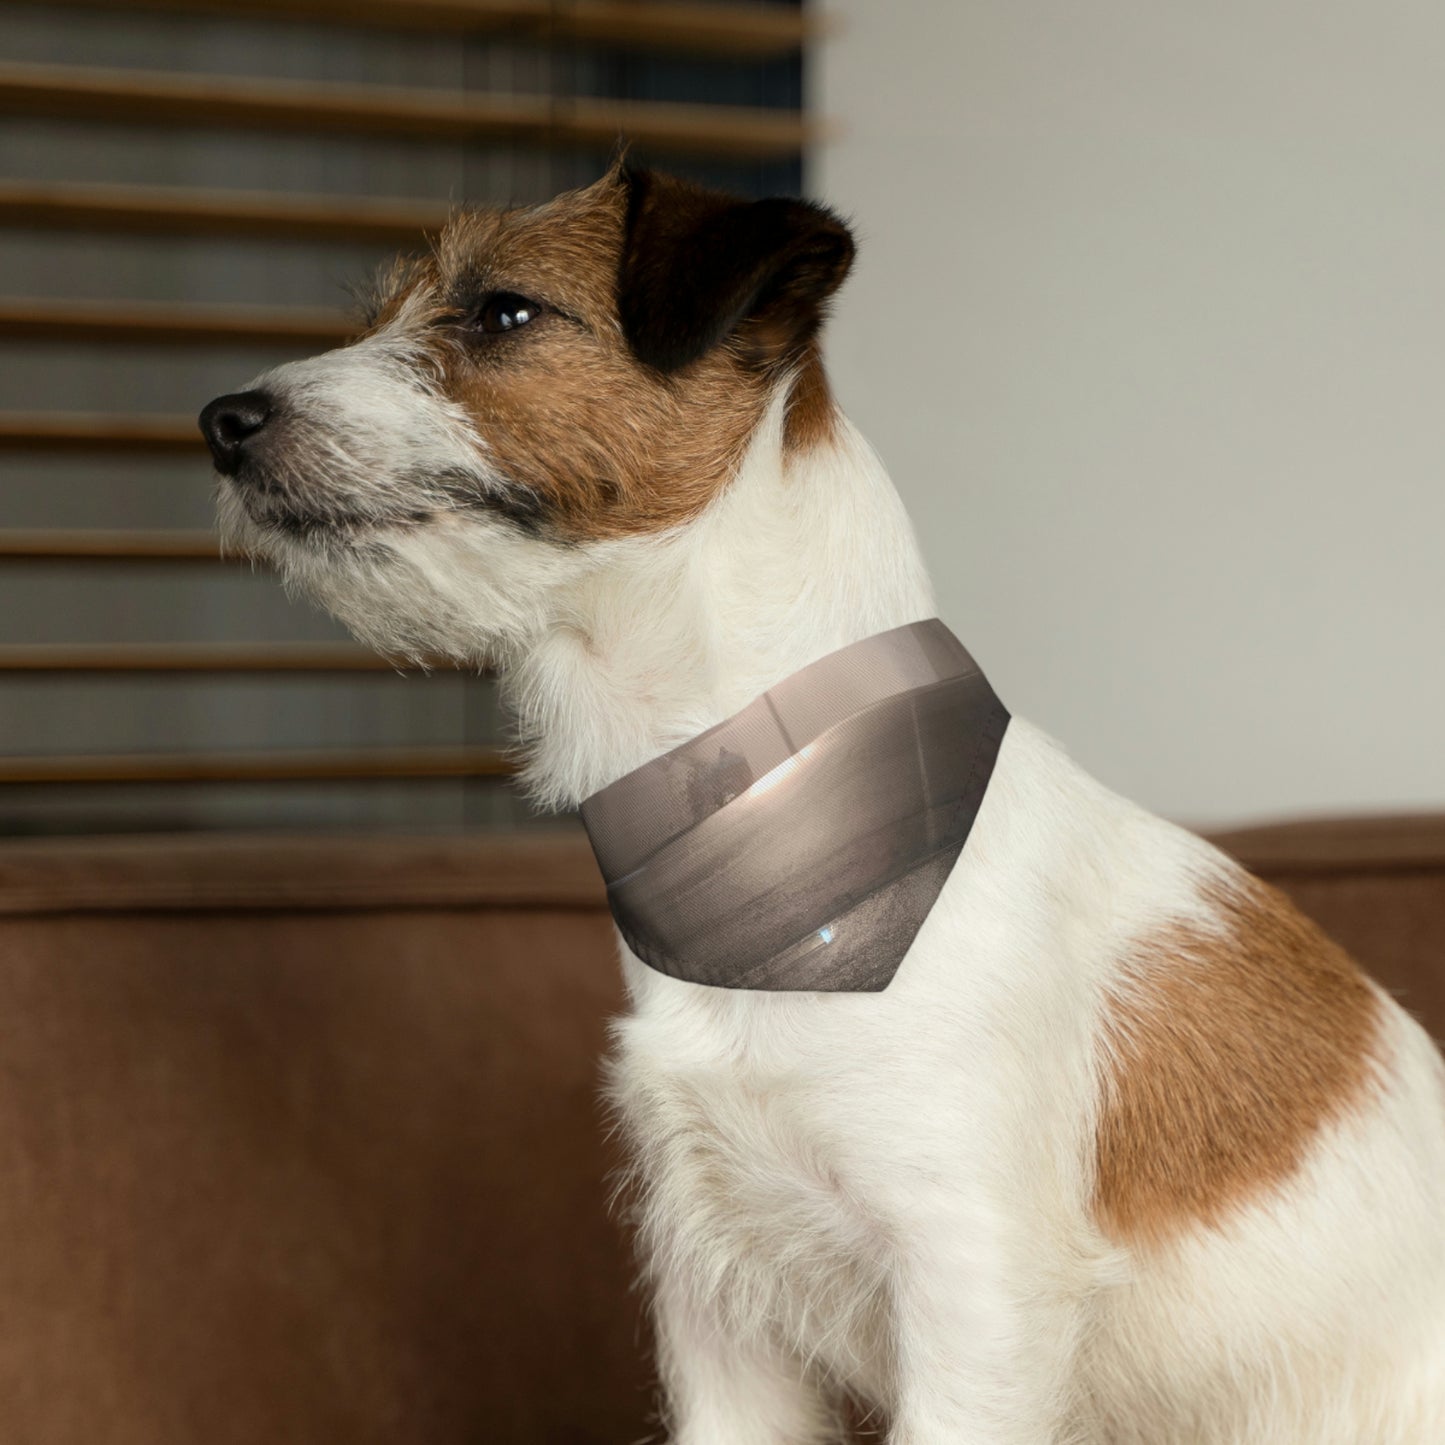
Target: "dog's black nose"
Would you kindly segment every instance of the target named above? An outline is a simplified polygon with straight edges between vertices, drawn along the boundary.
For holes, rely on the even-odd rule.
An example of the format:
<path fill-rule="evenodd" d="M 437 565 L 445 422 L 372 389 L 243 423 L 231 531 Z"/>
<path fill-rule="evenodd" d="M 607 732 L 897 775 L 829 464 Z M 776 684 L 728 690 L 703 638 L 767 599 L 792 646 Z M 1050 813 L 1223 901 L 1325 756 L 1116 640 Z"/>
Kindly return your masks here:
<path fill-rule="evenodd" d="M 240 468 L 246 443 L 264 428 L 272 413 L 272 398 L 261 390 L 219 396 L 200 412 L 199 425 L 214 459 L 217 470 L 226 475 L 233 475 Z"/>

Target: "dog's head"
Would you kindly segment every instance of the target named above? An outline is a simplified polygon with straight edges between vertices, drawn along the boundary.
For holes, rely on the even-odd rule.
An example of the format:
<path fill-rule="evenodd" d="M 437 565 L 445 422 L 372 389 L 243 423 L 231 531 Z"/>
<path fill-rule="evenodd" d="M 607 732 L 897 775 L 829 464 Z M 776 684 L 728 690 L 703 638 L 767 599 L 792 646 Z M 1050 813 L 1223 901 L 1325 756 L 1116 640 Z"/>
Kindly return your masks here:
<path fill-rule="evenodd" d="M 459 212 L 428 256 L 397 265 L 380 286 L 366 332 L 340 350 L 278 368 L 206 406 L 200 421 L 218 470 L 221 522 L 229 544 L 272 561 L 372 642 L 405 653 L 502 651 L 537 613 L 535 593 L 582 569 L 601 548 L 685 526 L 725 488 L 779 385 L 791 386 L 789 431 L 800 446 L 825 430 L 830 407 L 814 341 L 827 302 L 849 269 L 854 249 L 846 226 L 824 209 L 795 200 L 741 201 L 664 175 L 618 167 L 596 184 L 535 208 Z"/>

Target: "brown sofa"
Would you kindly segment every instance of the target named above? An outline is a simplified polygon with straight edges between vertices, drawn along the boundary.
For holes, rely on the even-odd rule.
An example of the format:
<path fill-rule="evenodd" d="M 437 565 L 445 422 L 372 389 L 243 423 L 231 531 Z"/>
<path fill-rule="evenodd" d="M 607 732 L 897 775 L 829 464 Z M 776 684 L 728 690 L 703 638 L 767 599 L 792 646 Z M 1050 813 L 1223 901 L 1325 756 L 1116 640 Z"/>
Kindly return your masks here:
<path fill-rule="evenodd" d="M 0 1439 L 26 1445 L 471 1445 L 475 1442 L 623 1445 L 655 1432 L 645 1336 L 624 1239 L 604 1210 L 610 1160 L 596 1094 L 606 1021 L 621 999 L 599 880 L 578 834 L 518 839 L 159 838 L 0 843 Z M 1293 825 L 1233 834 L 1221 841 L 1288 890 L 1433 1026 L 1445 1033 L 1445 820 L 1425 818 Z"/>

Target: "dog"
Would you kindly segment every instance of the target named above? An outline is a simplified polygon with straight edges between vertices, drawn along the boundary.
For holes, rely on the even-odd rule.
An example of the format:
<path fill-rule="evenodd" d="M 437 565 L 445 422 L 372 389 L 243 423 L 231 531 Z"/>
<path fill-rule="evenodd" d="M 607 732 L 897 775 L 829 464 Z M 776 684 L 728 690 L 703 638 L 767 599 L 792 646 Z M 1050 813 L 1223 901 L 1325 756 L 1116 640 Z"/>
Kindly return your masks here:
<path fill-rule="evenodd" d="M 667 1424 L 676 1445 L 808 1445 L 839 1439 L 845 1409 L 873 1409 L 894 1445 L 1421 1445 L 1445 1439 L 1445 1074 L 1423 1029 L 1282 898 L 1199 839 L 1107 792 L 1034 727 L 1012 720 L 970 838 L 891 983 L 882 992 L 768 992 L 708 987 L 664 975 L 621 949 L 631 1011 L 616 1024 L 609 1088 L 632 1148 Z M 526 782 L 543 805 L 566 808 L 734 714 L 776 683 L 839 648 L 934 615 L 934 599 L 910 524 L 880 461 L 834 404 L 819 354 L 820 326 L 855 254 L 848 226 L 825 208 L 789 198 L 746 202 L 620 162 L 597 184 L 528 209 L 460 211 L 430 253 L 387 274 L 360 340 L 269 372 L 201 414 L 217 470 L 222 532 L 389 655 L 494 665 L 516 720 Z"/>

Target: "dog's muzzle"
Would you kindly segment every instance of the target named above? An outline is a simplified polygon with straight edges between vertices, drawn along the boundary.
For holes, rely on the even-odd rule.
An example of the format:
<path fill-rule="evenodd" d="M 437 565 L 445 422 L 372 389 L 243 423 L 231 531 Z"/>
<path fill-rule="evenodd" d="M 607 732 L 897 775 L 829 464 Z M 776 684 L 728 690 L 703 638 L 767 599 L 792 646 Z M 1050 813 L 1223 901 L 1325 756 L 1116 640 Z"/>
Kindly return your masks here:
<path fill-rule="evenodd" d="M 673 977 L 711 986 L 782 991 L 879 991 L 890 983 L 959 857 L 987 788 L 1010 717 L 969 654 L 938 619 L 871 636 L 805 667 L 720 724 L 604 788 L 583 802 L 580 812 L 605 879 L 613 917 L 628 947 L 648 965 Z"/>

